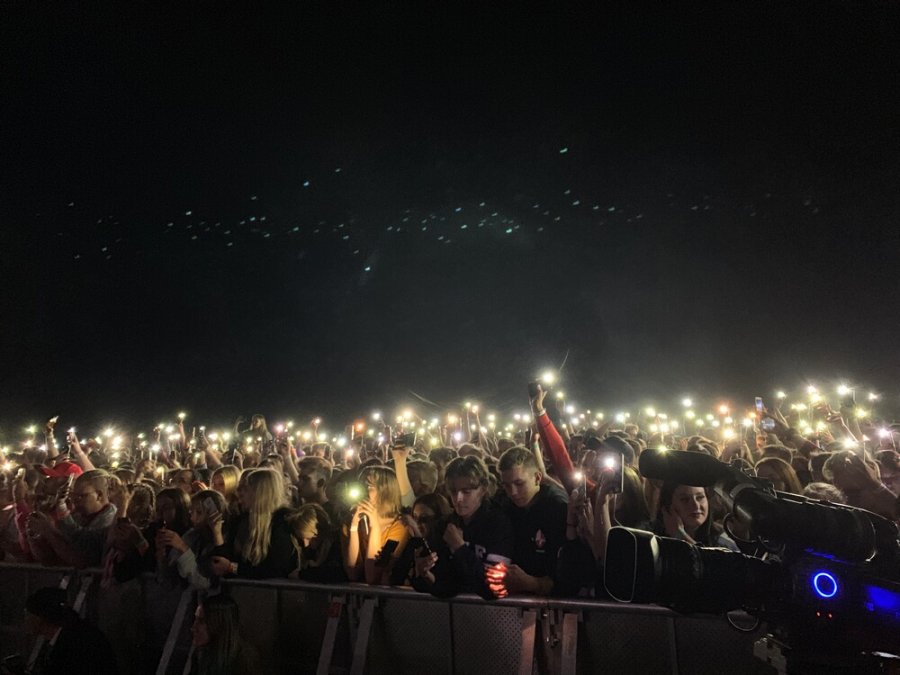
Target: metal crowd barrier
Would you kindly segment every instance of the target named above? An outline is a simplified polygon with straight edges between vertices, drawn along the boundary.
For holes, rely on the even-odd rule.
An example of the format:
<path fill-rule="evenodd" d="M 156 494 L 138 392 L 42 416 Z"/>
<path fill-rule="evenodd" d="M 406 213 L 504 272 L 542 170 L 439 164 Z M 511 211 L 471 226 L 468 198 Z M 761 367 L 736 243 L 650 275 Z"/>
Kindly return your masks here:
<path fill-rule="evenodd" d="M 230 580 L 224 585 L 240 606 L 244 635 L 262 655 L 264 672 L 338 674 L 383 673 L 547 673 L 564 675 L 601 672 L 646 673 L 755 675 L 774 671 L 752 657 L 753 644 L 763 631 L 735 632 L 722 617 L 680 615 L 662 607 L 577 599 L 508 598 L 490 603 L 468 594 L 443 601 L 408 589 L 350 584 L 326 585 L 284 580 Z M 161 587 L 155 576 L 147 575 L 123 596 L 129 604 L 118 612 L 143 624 L 142 651 L 121 635 L 110 636 L 125 652 L 119 661 L 124 673 L 184 673 L 189 659 L 189 628 L 193 614 L 194 602 L 182 587 Z M 114 633 L 120 629 L 116 619 L 109 621 L 110 590 L 99 583 L 100 570 L 80 570 L 0 563 L 0 656 L 35 648 L 24 634 L 23 612 L 26 595 L 42 585 L 58 585 L 65 578 L 73 605 L 81 593 L 80 611 Z"/>

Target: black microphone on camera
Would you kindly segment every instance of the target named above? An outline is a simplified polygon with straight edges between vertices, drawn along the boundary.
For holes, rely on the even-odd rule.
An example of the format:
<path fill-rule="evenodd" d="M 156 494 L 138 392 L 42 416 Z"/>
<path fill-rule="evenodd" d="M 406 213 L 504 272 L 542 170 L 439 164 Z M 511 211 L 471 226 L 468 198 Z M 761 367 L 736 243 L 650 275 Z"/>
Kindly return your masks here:
<path fill-rule="evenodd" d="M 722 483 L 735 482 L 752 482 L 752 480 L 737 470 L 704 453 L 653 449 L 649 448 L 640 454 L 639 463 L 641 475 L 648 478 L 697 487 L 709 487 Z"/>

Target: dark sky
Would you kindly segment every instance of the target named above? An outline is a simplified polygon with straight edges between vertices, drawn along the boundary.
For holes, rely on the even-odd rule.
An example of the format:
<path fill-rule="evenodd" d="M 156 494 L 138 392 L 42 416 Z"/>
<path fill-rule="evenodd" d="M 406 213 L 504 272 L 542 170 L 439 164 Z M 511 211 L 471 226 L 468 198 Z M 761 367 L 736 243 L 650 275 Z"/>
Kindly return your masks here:
<path fill-rule="evenodd" d="M 523 382 L 568 354 L 565 386 L 585 404 L 620 405 L 692 395 L 745 397 L 839 378 L 894 394 L 900 360 L 895 346 L 900 202 L 900 10 L 896 3 L 717 3 L 685 9 L 638 9 L 634 3 L 588 13 L 554 6 L 539 14 L 492 3 L 451 8 L 449 3 L 305 3 L 293 10 L 166 8 L 147 5 L 4 7 L 0 16 L 2 181 L 0 196 L 0 363 L 3 369 L 0 429 L 61 411 L 66 418 L 153 420 L 180 408 L 221 421 L 240 413 L 343 415 L 411 400 L 409 390 L 444 404 L 470 397 L 520 407 Z"/>

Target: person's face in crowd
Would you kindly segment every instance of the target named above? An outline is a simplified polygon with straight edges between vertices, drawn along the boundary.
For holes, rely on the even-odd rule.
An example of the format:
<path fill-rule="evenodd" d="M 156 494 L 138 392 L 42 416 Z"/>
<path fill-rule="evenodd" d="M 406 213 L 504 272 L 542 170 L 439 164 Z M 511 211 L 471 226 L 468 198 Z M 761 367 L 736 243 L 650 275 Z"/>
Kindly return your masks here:
<path fill-rule="evenodd" d="M 430 486 L 422 481 L 421 476 L 417 471 L 417 473 L 409 475 L 409 479 L 414 495 L 418 497 L 424 494 L 431 492 Z"/>
<path fill-rule="evenodd" d="M 301 498 L 308 500 L 314 498 L 318 492 L 317 477 L 315 473 L 305 469 L 299 473 L 298 480 L 298 493 Z"/>
<path fill-rule="evenodd" d="M 479 485 L 474 479 L 462 477 L 451 479 L 447 481 L 447 487 L 450 494 L 453 507 L 456 513 L 465 520 L 473 516 L 480 507 L 487 492 L 486 487 Z"/>
<path fill-rule="evenodd" d="M 227 497 L 226 492 L 225 481 L 224 477 L 220 474 L 215 474 L 212 479 L 212 489 L 221 494 L 222 495 Z"/>
<path fill-rule="evenodd" d="M 518 465 L 500 473 L 501 481 L 504 489 L 511 502 L 516 506 L 522 508 L 528 505 L 538 493 L 540 486 L 541 474 L 536 471 L 530 470 L 524 466 Z"/>
<path fill-rule="evenodd" d="M 191 629 L 193 647 L 203 647 L 209 644 L 210 638 L 202 606 L 198 606 L 195 612 L 194 620 Z"/>
<path fill-rule="evenodd" d="M 190 519 L 192 527 L 201 527 L 207 525 L 207 515 L 204 507 L 202 503 L 197 501 L 192 501 L 190 512 Z"/>
<path fill-rule="evenodd" d="M 298 539 L 303 548 L 312 549 L 316 548 L 318 544 L 318 533 L 317 524 L 315 523 L 303 528 L 298 534 Z"/>
<path fill-rule="evenodd" d="M 174 523 L 176 519 L 176 510 L 174 502 L 168 496 L 162 496 L 157 498 L 156 507 L 156 515 L 159 522 L 170 525 Z"/>
<path fill-rule="evenodd" d="M 92 484 L 86 481 L 77 482 L 73 488 L 72 497 L 73 503 L 76 511 L 83 515 L 88 516 L 92 515 L 103 509 L 106 503 L 102 498 L 100 494 Z"/>
<path fill-rule="evenodd" d="M 192 481 L 193 479 L 192 472 L 183 470 L 175 473 L 170 484 L 172 487 L 176 487 L 188 494 L 191 494 L 192 490 Z"/>
<path fill-rule="evenodd" d="M 412 513 L 413 518 L 416 522 L 422 532 L 423 537 L 428 537 L 434 524 L 437 519 L 437 514 L 430 508 L 423 504 L 419 503 L 414 506 Z"/>
<path fill-rule="evenodd" d="M 900 496 L 900 472 L 893 471 L 889 468 L 883 467 L 881 469 L 881 479 L 883 484 L 895 495 Z"/>
<path fill-rule="evenodd" d="M 674 492 L 671 507 L 672 511 L 681 518 L 685 528 L 689 533 L 695 531 L 704 524 L 708 516 L 708 503 L 705 488 L 679 485 Z"/>
<path fill-rule="evenodd" d="M 756 472 L 758 477 L 772 482 L 775 490 L 784 492 L 787 488 L 784 482 L 775 470 L 765 464 L 762 464 L 756 468 Z"/>

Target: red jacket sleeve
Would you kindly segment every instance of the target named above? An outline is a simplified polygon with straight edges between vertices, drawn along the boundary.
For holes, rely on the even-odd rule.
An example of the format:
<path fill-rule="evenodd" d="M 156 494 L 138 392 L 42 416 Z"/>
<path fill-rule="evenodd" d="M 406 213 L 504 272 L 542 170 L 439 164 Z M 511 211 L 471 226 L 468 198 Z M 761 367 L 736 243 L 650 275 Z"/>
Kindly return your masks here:
<path fill-rule="evenodd" d="M 568 494 L 578 487 L 578 482 L 574 478 L 575 469 L 565 443 L 546 412 L 536 418 L 542 449 L 548 456 L 556 470 L 559 478 Z M 595 489 L 595 484 L 588 479 L 588 491 L 592 494 Z"/>

